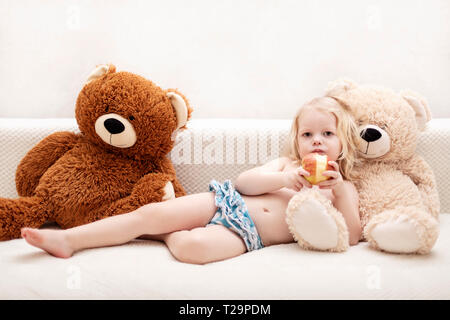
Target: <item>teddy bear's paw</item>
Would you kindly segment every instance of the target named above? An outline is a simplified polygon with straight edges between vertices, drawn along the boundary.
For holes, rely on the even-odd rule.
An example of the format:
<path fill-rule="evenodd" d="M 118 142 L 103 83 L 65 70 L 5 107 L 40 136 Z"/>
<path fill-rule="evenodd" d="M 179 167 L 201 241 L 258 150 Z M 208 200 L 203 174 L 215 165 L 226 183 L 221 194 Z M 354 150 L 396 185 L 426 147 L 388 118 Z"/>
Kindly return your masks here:
<path fill-rule="evenodd" d="M 422 245 L 421 241 L 418 234 L 416 225 L 410 220 L 406 218 L 399 217 L 398 219 L 384 222 L 379 224 L 372 228 L 369 238 L 369 242 L 374 246 L 384 251 L 395 253 L 413 253 L 418 252 Z"/>
<path fill-rule="evenodd" d="M 162 201 L 170 200 L 171 199 L 175 199 L 175 192 L 173 186 L 173 184 L 169 181 L 168 181 L 165 186 L 163 190 L 164 192 L 164 196 L 162 197 Z"/>
<path fill-rule="evenodd" d="M 327 250 L 336 248 L 338 244 L 339 232 L 337 225 L 333 218 L 329 215 L 325 206 L 315 199 L 305 199 L 289 216 L 289 222 L 291 231 L 296 239 L 300 244 L 302 241 L 307 242 L 309 248 L 321 250 Z"/>

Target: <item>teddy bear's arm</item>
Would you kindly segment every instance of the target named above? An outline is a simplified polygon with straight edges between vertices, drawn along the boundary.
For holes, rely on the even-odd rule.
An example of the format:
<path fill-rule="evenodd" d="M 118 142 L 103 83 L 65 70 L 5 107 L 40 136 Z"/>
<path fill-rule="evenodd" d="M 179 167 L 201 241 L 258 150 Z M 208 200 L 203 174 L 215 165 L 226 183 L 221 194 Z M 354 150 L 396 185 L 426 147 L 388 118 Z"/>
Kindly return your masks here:
<path fill-rule="evenodd" d="M 63 155 L 74 146 L 77 141 L 79 136 L 71 132 L 57 132 L 48 136 L 42 140 L 26 154 L 19 164 L 16 171 L 16 187 L 17 191 L 20 196 L 32 196 L 37 185 L 41 177 L 49 167 L 50 167 Z"/>
<path fill-rule="evenodd" d="M 176 178 L 173 182 L 172 180 L 174 190 L 175 192 L 175 196 L 178 197 L 185 196 L 186 194 L 186 192 L 184 188 L 181 184 Z"/>
<path fill-rule="evenodd" d="M 168 182 L 174 183 L 175 176 L 171 174 L 163 173 L 148 173 L 139 180 L 134 187 L 131 196 L 139 199 L 139 206 L 149 203 L 154 202 L 158 202 L 162 201 L 165 196 L 164 188 Z"/>
<path fill-rule="evenodd" d="M 175 176 L 175 178 L 170 182 L 172 182 L 175 194 L 176 197 L 180 197 L 186 195 L 185 189 L 183 187 L 176 177 L 176 171 L 173 165 L 173 164 L 169 158 L 165 157 L 164 157 L 158 165 L 156 170 L 159 172 L 167 174 L 171 176 Z"/>
<path fill-rule="evenodd" d="M 433 171 L 429 165 L 422 157 L 416 155 L 404 164 L 406 165 L 401 168 L 403 173 L 411 178 L 418 188 L 421 195 L 423 201 L 425 205 L 435 218 L 438 218 L 439 213 L 440 209 L 440 205 L 438 193 L 435 178 Z"/>

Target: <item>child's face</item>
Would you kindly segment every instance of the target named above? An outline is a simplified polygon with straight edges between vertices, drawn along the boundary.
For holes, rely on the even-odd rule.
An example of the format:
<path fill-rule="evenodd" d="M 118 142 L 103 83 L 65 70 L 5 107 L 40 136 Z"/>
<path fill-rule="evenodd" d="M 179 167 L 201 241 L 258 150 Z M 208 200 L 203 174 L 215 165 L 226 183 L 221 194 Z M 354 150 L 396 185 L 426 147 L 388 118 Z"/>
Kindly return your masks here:
<path fill-rule="evenodd" d="M 312 108 L 307 108 L 298 120 L 299 129 L 298 132 L 298 147 L 301 158 L 303 158 L 306 154 L 315 152 L 328 155 L 329 161 L 335 161 L 337 160 L 342 149 L 342 145 L 337 135 L 337 119 L 332 113 L 326 112 Z"/>

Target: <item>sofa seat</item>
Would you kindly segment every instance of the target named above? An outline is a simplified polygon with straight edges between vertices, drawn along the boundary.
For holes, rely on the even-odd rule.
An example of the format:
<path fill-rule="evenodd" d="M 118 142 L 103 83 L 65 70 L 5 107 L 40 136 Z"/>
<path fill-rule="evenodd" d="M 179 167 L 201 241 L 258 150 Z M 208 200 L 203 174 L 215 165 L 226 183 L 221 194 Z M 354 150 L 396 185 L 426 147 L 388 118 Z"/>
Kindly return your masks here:
<path fill-rule="evenodd" d="M 441 200 L 440 237 L 429 255 L 403 255 L 384 253 L 371 249 L 366 242 L 362 242 L 343 253 L 332 253 L 301 250 L 296 243 L 272 246 L 248 253 L 232 259 L 203 265 L 192 265 L 176 261 L 163 243 L 149 240 L 135 240 L 125 245 L 91 249 L 79 252 L 69 259 L 59 259 L 28 245 L 23 239 L 0 242 L 0 269 L 2 273 L 0 284 L 0 299 L 244 299 L 450 299 L 450 152 L 448 144 L 450 137 L 450 119 L 434 119 L 419 140 L 418 150 L 435 170 Z M 280 155 L 286 139 L 290 120 L 201 119 L 190 122 L 189 129 L 179 134 L 171 156 L 180 179 L 188 193 L 207 191 L 207 184 L 210 179 L 235 179 L 240 172 Z M 78 131 L 74 119 L 0 119 L 0 164 L 0 197 L 15 197 L 14 174 L 18 162 L 32 146 L 51 132 L 63 130 Z M 46 228 L 58 228 L 47 224 Z"/>
<path fill-rule="evenodd" d="M 177 262 L 163 243 L 149 240 L 136 240 L 124 245 L 80 251 L 69 259 L 59 259 L 28 245 L 24 240 L 20 239 L 0 243 L 2 279 L 0 286 L 0 299 L 204 299 L 225 300 L 234 299 L 436 299 L 450 299 L 450 215 L 443 214 L 441 220 L 441 234 L 431 253 L 425 256 L 388 254 L 371 249 L 365 241 L 342 253 L 330 253 L 302 250 L 296 243 L 277 245 L 250 252 L 231 259 L 204 265 L 195 265 Z"/>

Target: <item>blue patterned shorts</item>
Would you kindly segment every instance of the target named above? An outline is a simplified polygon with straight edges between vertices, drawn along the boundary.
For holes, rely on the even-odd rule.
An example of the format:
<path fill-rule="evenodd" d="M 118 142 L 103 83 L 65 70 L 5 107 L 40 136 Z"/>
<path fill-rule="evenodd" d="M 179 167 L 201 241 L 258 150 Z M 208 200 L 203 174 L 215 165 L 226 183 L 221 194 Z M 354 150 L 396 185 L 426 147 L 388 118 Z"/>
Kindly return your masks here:
<path fill-rule="evenodd" d="M 226 180 L 222 185 L 215 180 L 212 180 L 209 185 L 209 190 L 215 192 L 215 204 L 218 208 L 214 216 L 208 225 L 222 225 L 239 234 L 244 241 L 248 251 L 251 251 L 263 248 L 264 246 L 253 222 L 248 212 L 247 206 L 239 193 L 233 187 L 230 180 Z"/>

